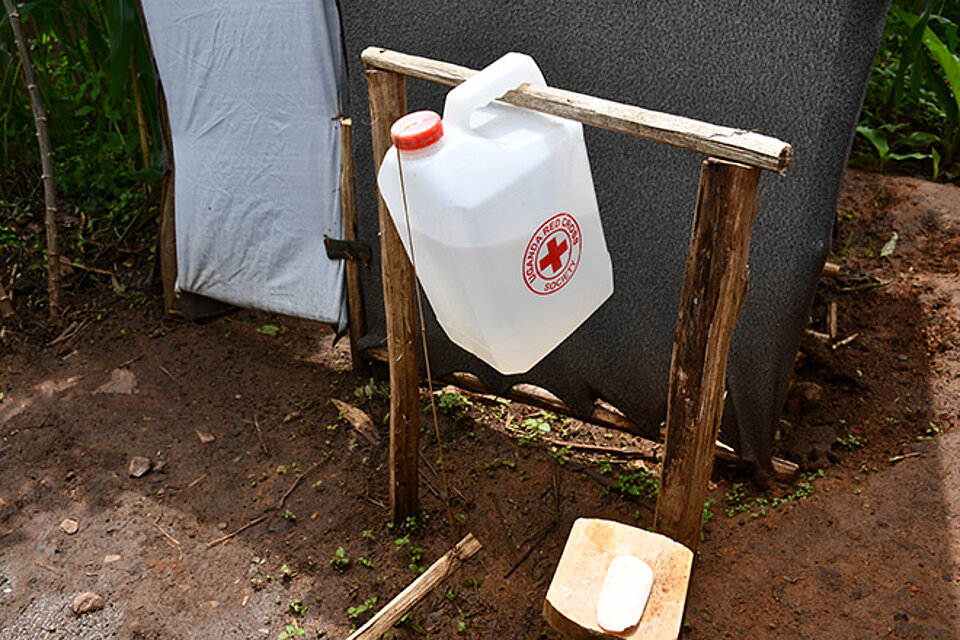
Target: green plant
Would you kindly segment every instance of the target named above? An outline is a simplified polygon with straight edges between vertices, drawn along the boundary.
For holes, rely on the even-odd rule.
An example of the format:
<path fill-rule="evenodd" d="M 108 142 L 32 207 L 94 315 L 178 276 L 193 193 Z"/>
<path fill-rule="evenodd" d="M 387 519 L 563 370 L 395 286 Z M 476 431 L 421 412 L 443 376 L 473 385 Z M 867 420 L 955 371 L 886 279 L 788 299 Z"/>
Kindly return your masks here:
<path fill-rule="evenodd" d="M 442 391 L 434 393 L 438 396 L 437 405 L 441 412 L 450 417 L 456 421 L 464 417 L 468 408 L 474 404 L 468 398 L 457 392 L 449 392 Z"/>
<path fill-rule="evenodd" d="M 146 244 L 149 225 L 143 224 L 157 211 L 156 198 L 149 192 L 160 184 L 159 126 L 153 66 L 139 20 L 136 0 L 91 0 L 65 3 L 36 0 L 18 3 L 46 109 L 54 155 L 56 187 L 61 205 L 61 254 L 80 264 L 100 257 L 104 246 L 124 241 Z M 38 240 L 40 231 L 21 227 L 25 212 L 31 218 L 41 171 L 34 132 L 33 117 L 24 87 L 23 66 L 15 49 L 6 11 L 0 12 L 0 194 L 0 226 L 9 231 L 16 227 L 20 246 L 12 250 L 4 240 L 0 258 L 5 274 L 14 263 L 24 268 L 14 276 L 21 277 L 45 261 L 45 247 Z M 103 282 L 101 276 L 91 275 L 88 280 Z"/>
<path fill-rule="evenodd" d="M 350 559 L 347 555 L 343 547 L 341 545 L 335 552 L 330 561 L 330 565 L 336 570 L 341 573 L 350 565 Z"/>
<path fill-rule="evenodd" d="M 377 601 L 377 597 L 372 597 L 367 599 L 360 605 L 348 607 L 347 613 L 351 619 L 358 620 L 366 613 L 375 613 L 375 605 Z"/>
<path fill-rule="evenodd" d="M 607 491 L 614 491 L 623 495 L 644 496 L 650 499 L 655 499 L 657 495 L 659 487 L 659 478 L 654 475 L 649 471 L 642 467 L 634 473 L 619 475 L 615 483 L 608 488 Z"/>
<path fill-rule="evenodd" d="M 944 0 L 894 0 L 871 77 L 859 125 L 854 161 L 872 165 L 881 170 L 892 162 L 909 170 L 920 170 L 933 179 L 953 179 L 960 175 L 960 86 L 960 40 L 957 33 L 960 20 L 960 3 Z"/>
<path fill-rule="evenodd" d="M 866 438 L 860 437 L 850 434 L 845 437 L 839 437 L 835 440 L 838 447 L 849 450 L 866 447 L 867 442 Z"/>
<path fill-rule="evenodd" d="M 286 625 L 283 631 L 278 635 L 278 640 L 289 640 L 289 639 L 304 635 L 305 631 L 303 628 L 297 626 L 295 622 L 292 624 Z"/>
<path fill-rule="evenodd" d="M 284 519 L 290 521 L 296 521 L 297 517 L 291 510 L 285 509 L 281 514 Z"/>
<path fill-rule="evenodd" d="M 421 575 L 426 569 L 418 563 L 421 561 L 424 550 L 410 542 L 410 533 L 404 536 L 395 540 L 395 546 L 398 551 L 406 551 L 410 560 L 409 569 L 416 575 Z"/>
<path fill-rule="evenodd" d="M 306 612 L 308 608 L 308 605 L 304 604 L 302 600 L 298 598 L 291 598 L 288 604 L 288 610 L 290 614 L 295 616 L 302 617 Z"/>

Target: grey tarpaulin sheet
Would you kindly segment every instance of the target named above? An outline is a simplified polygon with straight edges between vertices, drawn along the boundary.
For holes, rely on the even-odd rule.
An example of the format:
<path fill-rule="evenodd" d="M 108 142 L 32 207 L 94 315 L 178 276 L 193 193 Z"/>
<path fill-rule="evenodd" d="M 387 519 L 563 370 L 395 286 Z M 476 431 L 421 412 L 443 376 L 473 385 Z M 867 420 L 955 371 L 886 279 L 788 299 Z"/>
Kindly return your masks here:
<path fill-rule="evenodd" d="M 785 178 L 765 174 L 760 187 L 765 193 L 753 236 L 750 290 L 731 350 L 723 438 L 762 470 L 769 466 L 773 436 L 807 315 L 830 243 L 837 199 L 860 105 L 886 15 L 888 0 L 807 0 L 794 2 L 689 0 L 560 0 L 551 4 L 529 0 L 341 0 L 349 72 L 350 112 L 354 116 L 361 238 L 376 244 L 377 223 L 365 83 L 359 53 L 372 44 L 480 69 L 509 50 L 530 54 L 538 61 L 550 85 L 730 126 L 754 129 L 793 143 L 797 159 Z M 606 399 L 653 433 L 664 416 L 673 336 L 702 155 L 586 127 L 586 135 L 607 242 L 613 260 L 615 295 L 561 346 L 524 377 L 505 378 L 447 341 L 432 316 L 427 327 L 433 371 L 438 374 L 457 370 L 475 372 L 497 391 L 523 380 L 553 391 L 581 414 L 588 414 L 596 397 Z M 368 333 L 361 346 L 381 344 L 384 333 L 379 261 L 364 270 Z M 411 79 L 408 83 L 409 109 L 442 109 L 444 89 Z"/>
<path fill-rule="evenodd" d="M 343 263 L 327 259 L 322 236 L 340 237 L 339 158 L 340 85 L 342 78 L 342 48 L 337 11 L 333 0 L 277 0 L 267 3 L 256 0 L 142 0 L 143 12 L 168 106 L 174 157 L 178 289 L 237 305 L 330 322 L 339 321 L 343 305 Z"/>

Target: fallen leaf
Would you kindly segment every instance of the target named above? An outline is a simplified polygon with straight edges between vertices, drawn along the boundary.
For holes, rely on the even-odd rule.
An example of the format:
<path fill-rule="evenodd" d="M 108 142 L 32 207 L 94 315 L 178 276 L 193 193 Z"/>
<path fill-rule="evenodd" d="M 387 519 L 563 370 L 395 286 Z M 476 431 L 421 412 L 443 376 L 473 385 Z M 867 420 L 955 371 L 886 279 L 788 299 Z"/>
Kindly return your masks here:
<path fill-rule="evenodd" d="M 257 329 L 257 333 L 263 335 L 272 336 L 276 336 L 280 331 L 280 327 L 276 325 L 267 324 L 262 326 Z"/>
<path fill-rule="evenodd" d="M 372 421 L 366 413 L 360 409 L 338 399 L 334 398 L 330 400 L 353 427 L 359 433 L 372 444 L 379 445 L 379 436 Z"/>
<path fill-rule="evenodd" d="M 889 240 L 885 243 L 881 249 L 880 254 L 881 257 L 886 257 L 890 255 L 894 252 L 899 237 L 897 232 L 893 232 Z"/>

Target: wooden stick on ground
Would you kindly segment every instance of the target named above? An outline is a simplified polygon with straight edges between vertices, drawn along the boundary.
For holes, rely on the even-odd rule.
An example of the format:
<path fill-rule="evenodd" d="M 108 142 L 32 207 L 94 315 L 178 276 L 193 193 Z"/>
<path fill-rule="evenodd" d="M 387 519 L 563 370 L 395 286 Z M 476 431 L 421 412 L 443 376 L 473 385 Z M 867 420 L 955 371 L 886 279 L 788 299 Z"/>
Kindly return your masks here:
<path fill-rule="evenodd" d="M 269 456 L 270 455 L 266 444 L 265 443 L 260 425 L 258 419 L 256 415 L 254 415 L 253 422 L 258 436 L 259 442 L 263 451 L 265 455 Z"/>
<path fill-rule="evenodd" d="M 447 577 L 455 572 L 463 562 L 479 551 L 483 545 L 471 534 L 467 534 L 460 542 L 432 565 L 419 577 L 354 633 L 349 636 L 347 640 L 375 640 L 390 629 L 408 611 L 442 582 Z"/>
<path fill-rule="evenodd" d="M 54 175 L 53 149 L 50 140 L 45 107 L 38 87 L 35 70 L 21 26 L 20 15 L 13 0 L 4 0 L 15 42 L 20 55 L 31 105 L 34 116 L 41 157 L 42 178 L 46 211 L 45 218 L 50 315 L 57 318 L 60 312 L 61 282 L 60 255 L 56 220 L 57 208 Z"/>

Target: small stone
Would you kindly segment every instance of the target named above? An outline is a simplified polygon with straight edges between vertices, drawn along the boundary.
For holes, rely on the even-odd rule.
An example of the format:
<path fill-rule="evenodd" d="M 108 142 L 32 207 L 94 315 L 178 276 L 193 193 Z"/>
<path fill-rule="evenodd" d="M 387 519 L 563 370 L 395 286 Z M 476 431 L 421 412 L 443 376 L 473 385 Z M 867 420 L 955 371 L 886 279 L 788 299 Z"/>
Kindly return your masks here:
<path fill-rule="evenodd" d="M 152 465 L 150 459 L 142 456 L 134 456 L 131 460 L 129 466 L 129 476 L 136 478 L 140 478 L 150 471 Z"/>
<path fill-rule="evenodd" d="M 802 399 L 801 406 L 804 411 L 809 411 L 818 407 L 821 402 L 823 394 L 823 388 L 818 384 L 811 382 L 799 382 Z"/>
<path fill-rule="evenodd" d="M 210 433 L 201 431 L 197 428 L 195 431 L 201 443 L 206 444 L 212 442 L 216 439 L 214 435 Z"/>
<path fill-rule="evenodd" d="M 78 615 L 99 610 L 103 608 L 105 603 L 103 597 L 93 592 L 84 592 L 75 597 L 72 604 L 72 610 Z"/>
<path fill-rule="evenodd" d="M 222 531 L 225 530 L 226 530 L 227 526 L 228 526 L 226 522 L 220 522 L 219 524 L 218 522 L 217 528 Z"/>
<path fill-rule="evenodd" d="M 75 520 L 70 518 L 66 518 L 60 523 L 59 527 L 65 534 L 72 535 L 77 533 L 79 529 L 79 523 Z"/>
<path fill-rule="evenodd" d="M 111 564 L 117 562 L 121 560 L 121 556 L 117 554 L 111 554 L 105 556 L 103 560 L 103 564 Z"/>

